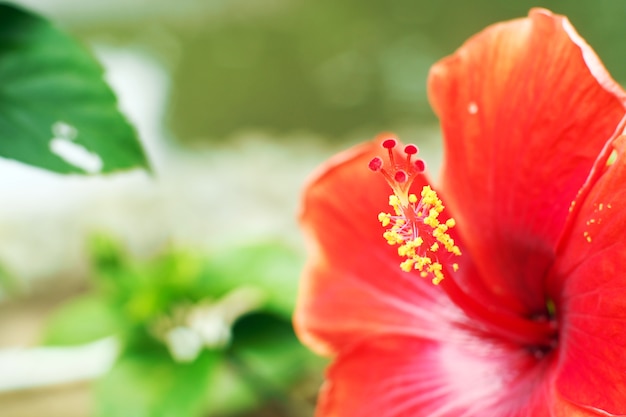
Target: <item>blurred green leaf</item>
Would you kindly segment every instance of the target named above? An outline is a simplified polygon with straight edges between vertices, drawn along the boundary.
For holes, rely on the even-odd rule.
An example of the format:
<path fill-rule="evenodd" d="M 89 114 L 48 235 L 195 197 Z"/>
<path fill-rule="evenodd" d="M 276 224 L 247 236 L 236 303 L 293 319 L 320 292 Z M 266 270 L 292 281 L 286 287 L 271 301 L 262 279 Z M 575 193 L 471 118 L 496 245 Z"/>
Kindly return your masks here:
<path fill-rule="evenodd" d="M 242 379 L 237 370 L 230 364 L 223 360 L 212 370 L 209 385 L 210 389 L 206 392 L 207 406 L 207 416 L 226 416 L 237 415 L 254 409 L 260 406 L 262 400 L 250 385 L 246 381 Z"/>
<path fill-rule="evenodd" d="M 105 300 L 96 295 L 87 295 L 76 298 L 65 304 L 55 312 L 48 322 L 43 337 L 43 343 L 49 345 L 73 345 L 91 342 L 117 333 L 119 326 Z"/>
<path fill-rule="evenodd" d="M 279 415 L 308 416 L 312 414 L 312 405 L 299 390 L 303 381 L 313 379 L 317 381 L 324 364 L 300 344 L 292 328 L 291 319 L 301 261 L 297 252 L 280 244 L 272 243 L 226 249 L 207 255 L 190 250 L 170 248 L 152 259 L 142 260 L 132 258 L 118 242 L 100 234 L 92 239 L 92 256 L 97 282 L 96 288 L 115 316 L 119 335 L 125 352 L 111 372 L 98 387 L 97 415 L 101 417 L 117 417 L 226 416 L 259 410 L 277 411 Z M 199 357 L 188 363 L 176 363 L 168 351 L 171 342 L 159 335 L 157 323 L 173 327 L 173 317 L 188 308 L 223 302 L 244 289 L 260 290 L 266 297 L 266 304 L 237 318 L 233 325 L 231 344 L 224 347 L 205 346 Z M 306 393 L 315 392 L 317 385 L 306 388 Z M 184 327 L 190 322 L 182 321 Z"/>
<path fill-rule="evenodd" d="M 311 353 L 299 343 L 289 320 L 268 313 L 253 313 L 239 319 L 233 329 L 233 341 L 228 350 L 224 352 L 222 360 L 212 374 L 210 386 L 213 388 L 207 393 L 209 415 L 214 416 L 240 415 L 261 408 L 276 412 L 268 415 L 287 415 L 295 417 L 313 415 L 313 404 L 306 401 L 299 393 L 300 384 L 312 377 L 319 377 L 324 364 L 322 360 Z"/>
<path fill-rule="evenodd" d="M 303 260 L 301 254 L 290 248 L 280 243 L 272 242 L 268 243 L 222 251 L 213 255 L 209 262 L 209 274 L 212 278 L 208 283 L 215 292 L 225 292 L 238 285 L 249 285 L 256 286 L 266 292 L 268 297 L 266 308 L 271 311 L 286 317 L 290 317 L 294 309 L 300 273 Z"/>
<path fill-rule="evenodd" d="M 56 28 L 44 19 L 14 6 L 0 3 L 0 104 L 0 156 L 17 160 L 32 165 L 61 173 L 107 172 L 135 167 L 149 167 L 146 158 L 133 129 L 118 110 L 114 94 L 104 81 L 102 69 L 86 50 L 72 38 Z"/>
<path fill-rule="evenodd" d="M 277 386 L 287 387 L 302 374 L 308 363 L 317 362 L 318 358 L 301 345 L 296 336 L 290 321 L 270 314 L 257 313 L 243 317 L 236 323 L 233 330 L 234 334 L 232 351 L 246 366 L 250 371 Z"/>
<path fill-rule="evenodd" d="M 141 261 L 128 258 L 119 245 L 109 239 L 99 238 L 96 245 L 92 245 L 95 270 L 100 290 L 119 314 L 125 325 L 131 329 L 135 326 L 144 326 L 161 315 L 171 312 L 172 308 L 181 304 L 197 302 L 213 295 L 199 285 L 202 276 L 204 258 L 192 252 L 177 250 L 169 250 L 147 261 Z"/>
<path fill-rule="evenodd" d="M 96 236 L 92 241 L 92 257 L 98 280 L 107 297 L 123 312 L 129 323 L 142 324 L 170 310 L 173 305 L 186 302 L 193 303 L 203 300 L 217 300 L 237 288 L 243 286 L 259 288 L 268 298 L 263 308 L 284 317 L 290 317 L 294 307 L 302 261 L 300 253 L 280 243 L 272 242 L 249 246 L 225 249 L 206 255 L 189 250 L 171 249 L 148 261 L 129 260 L 118 243 L 106 236 Z"/>
<path fill-rule="evenodd" d="M 18 293 L 20 289 L 20 286 L 18 280 L 10 274 L 2 263 L 0 263 L 0 294 L 4 292 L 5 293 L 11 295 Z"/>
<path fill-rule="evenodd" d="M 151 351 L 137 351 L 124 353 L 110 372 L 98 384 L 96 391 L 96 417 L 189 417 L 202 416 L 206 405 L 206 395 L 210 375 L 220 356 L 219 353 L 206 351 L 193 363 L 183 364 L 174 362 L 165 350 L 155 349 Z"/>

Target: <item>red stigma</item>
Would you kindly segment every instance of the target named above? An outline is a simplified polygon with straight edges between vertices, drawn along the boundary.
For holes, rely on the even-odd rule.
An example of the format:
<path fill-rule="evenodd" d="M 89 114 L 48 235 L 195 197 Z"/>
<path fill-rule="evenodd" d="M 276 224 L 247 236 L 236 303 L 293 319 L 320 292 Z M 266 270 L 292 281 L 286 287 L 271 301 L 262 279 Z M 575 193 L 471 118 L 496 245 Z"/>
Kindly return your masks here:
<path fill-rule="evenodd" d="M 395 139 L 391 138 L 387 139 L 382 142 L 382 147 L 386 149 L 392 149 L 397 145 L 397 141 Z"/>
<path fill-rule="evenodd" d="M 369 162 L 368 167 L 373 171 L 378 171 L 382 168 L 383 164 L 383 159 L 377 156 L 378 157 L 375 157 Z"/>
<path fill-rule="evenodd" d="M 425 164 L 423 160 L 414 157 L 419 153 L 419 148 L 413 144 L 407 144 L 400 150 L 396 149 L 399 143 L 392 134 L 384 134 L 377 138 L 381 147 L 387 151 L 387 158 L 384 159 L 379 156 L 372 158 L 368 164 L 369 169 L 375 172 L 380 172 L 391 187 L 396 195 L 403 201 L 408 200 L 408 195 L 411 185 L 416 177 L 424 172 L 425 168 Z"/>
<path fill-rule="evenodd" d="M 399 183 L 403 183 L 407 181 L 408 177 L 407 173 L 406 172 L 402 170 L 398 170 L 394 175 L 394 180 L 398 182 Z"/>

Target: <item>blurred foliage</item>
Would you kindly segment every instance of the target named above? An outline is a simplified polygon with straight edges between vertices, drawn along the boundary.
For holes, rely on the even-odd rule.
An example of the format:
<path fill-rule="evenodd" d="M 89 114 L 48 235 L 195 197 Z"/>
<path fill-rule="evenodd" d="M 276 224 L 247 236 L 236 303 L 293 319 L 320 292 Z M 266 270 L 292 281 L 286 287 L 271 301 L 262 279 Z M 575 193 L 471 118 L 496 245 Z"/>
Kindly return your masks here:
<path fill-rule="evenodd" d="M 117 109 L 115 96 L 104 81 L 101 67 L 79 43 L 44 19 L 16 7 L 0 3 L 0 132 L 0 156 L 17 160 L 35 166 L 62 173 L 108 172 L 135 167 L 147 167 L 148 163 L 133 129 Z M 74 159 L 77 154 L 81 160 Z M 89 165 L 83 167 L 85 160 Z"/>
<path fill-rule="evenodd" d="M 526 16 L 531 7 L 541 6 L 568 16 L 582 35 L 595 49 L 617 80 L 626 81 L 626 62 L 623 58 L 623 41 L 626 37 L 626 27 L 623 23 L 626 7 L 624 0 L 599 0 L 591 2 L 548 0 L 505 2 L 493 0 L 451 0 L 444 2 L 425 0 L 392 0 L 383 2 L 372 0 L 229 1 L 217 0 L 209 2 L 192 17 L 179 20 L 162 17 L 145 18 L 146 25 L 114 26 L 121 43 L 129 40 L 142 43 L 159 54 L 172 72 L 172 95 L 169 121 L 176 137 L 186 141 L 204 138 L 223 139 L 245 129 L 267 129 L 280 137 L 299 131 L 310 131 L 333 140 L 360 134 L 367 138 L 381 130 L 396 130 L 399 126 L 437 123 L 426 96 L 426 81 L 429 67 L 439 59 L 451 53 L 473 34 L 498 21 Z M 98 28 L 82 29 L 84 36 L 97 36 Z M 103 30 L 110 40 L 112 27 L 110 22 Z"/>
<path fill-rule="evenodd" d="M 20 286 L 18 281 L 15 276 L 14 276 L 8 272 L 4 264 L 0 262 L 0 294 L 14 295 L 19 293 L 19 288 Z"/>
<path fill-rule="evenodd" d="M 97 389 L 96 416 L 158 417 L 201 416 L 207 406 L 205 396 L 209 388 L 208 384 L 212 369 L 220 360 L 219 352 L 205 352 L 192 363 L 181 364 L 173 362 L 165 351 L 149 351 L 130 350 L 123 353 L 110 373 L 103 378 Z"/>
<path fill-rule="evenodd" d="M 290 324 L 301 260 L 297 254 L 279 244 L 266 244 L 215 253 L 208 257 L 194 252 L 171 249 L 149 260 L 133 259 L 116 241 L 100 236 L 93 240 L 94 291 L 69 302 L 50 319 L 45 338 L 47 344 L 62 345 L 83 343 L 116 334 L 122 344 L 121 353 L 114 367 L 99 383 L 96 390 L 96 415 L 103 417 L 153 417 L 224 416 L 270 406 L 276 409 L 275 416 L 302 416 L 311 414 L 311 403 L 304 398 L 313 392 L 301 392 L 297 388 L 312 378 L 319 380 L 323 363 L 300 345 Z M 203 316 L 200 327 L 190 321 L 191 314 L 175 320 L 178 311 L 198 312 L 198 307 L 225 304 L 229 298 L 252 288 L 262 295 L 249 311 L 242 307 L 249 298 L 239 298 L 229 306 L 237 311 L 224 344 L 205 343 L 199 351 L 194 350 L 193 332 L 201 334 L 207 324 L 211 333 L 211 316 Z M 183 338 L 173 342 L 167 338 L 169 329 L 179 331 L 182 326 L 187 330 Z M 163 331 L 164 318 L 174 322 Z"/>
<path fill-rule="evenodd" d="M 167 119 L 174 136 L 182 141 L 225 139 L 244 130 L 266 129 L 280 138 L 307 130 L 333 140 L 359 135 L 368 138 L 375 132 L 437 122 L 428 104 L 426 93 L 426 78 L 431 65 L 457 48 L 469 37 L 495 22 L 525 16 L 532 7 L 544 7 L 568 16 L 581 35 L 589 42 L 618 81 L 626 81 L 626 62 L 623 58 L 623 41 L 626 37 L 626 25 L 622 24 L 626 3 L 622 0 L 599 0 L 592 2 L 571 2 L 552 0 L 506 2 L 491 0 L 433 2 L 425 0 L 345 0 L 339 3 L 331 0 L 240 0 L 185 3 L 189 14 L 160 12 L 167 0 L 153 0 L 154 7 L 139 16 L 140 20 L 125 17 L 123 9 L 100 20 L 91 18 L 71 23 L 71 30 L 86 41 L 149 51 L 169 71 L 172 83 Z M 91 7 L 80 5 L 87 16 Z"/>

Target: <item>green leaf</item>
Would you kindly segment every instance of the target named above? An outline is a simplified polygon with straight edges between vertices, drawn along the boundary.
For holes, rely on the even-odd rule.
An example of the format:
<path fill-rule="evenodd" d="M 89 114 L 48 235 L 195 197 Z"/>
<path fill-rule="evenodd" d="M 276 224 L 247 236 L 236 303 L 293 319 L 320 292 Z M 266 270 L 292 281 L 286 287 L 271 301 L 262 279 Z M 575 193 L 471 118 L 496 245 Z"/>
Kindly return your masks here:
<path fill-rule="evenodd" d="M 310 372 L 315 372 L 323 368 L 325 360 L 313 354 L 298 341 L 290 321 L 274 315 L 262 313 L 258 313 L 243 317 L 235 325 L 233 331 L 234 335 L 231 351 L 245 368 L 249 375 L 253 375 L 263 383 L 257 384 L 262 387 L 287 388 Z"/>
<path fill-rule="evenodd" d="M 0 261 L 0 295 L 6 294 L 11 295 L 17 294 L 20 290 L 20 282 L 13 276 L 8 272 L 4 265 Z"/>
<path fill-rule="evenodd" d="M 305 400 L 310 394 L 314 395 L 322 381 L 322 371 L 325 367 L 326 361 L 314 355 L 299 343 L 289 320 L 268 313 L 253 313 L 238 320 L 233 329 L 233 340 L 231 346 L 224 353 L 224 358 L 213 372 L 207 397 L 209 406 L 209 416 L 244 415 L 266 415 L 261 410 L 267 410 L 267 415 L 287 415 L 295 417 L 314 415 L 313 404 Z"/>
<path fill-rule="evenodd" d="M 262 405 L 262 399 L 256 391 L 242 378 L 237 369 L 225 361 L 221 361 L 212 372 L 209 384 L 209 388 L 206 394 L 207 405 L 206 416 L 221 416 L 242 415 L 242 413 L 251 411 Z"/>
<path fill-rule="evenodd" d="M 214 254 L 209 261 L 208 268 L 208 278 L 205 284 L 211 287 L 215 293 L 225 292 L 242 285 L 248 285 L 257 287 L 265 292 L 268 298 L 266 305 L 267 310 L 285 317 L 291 317 L 294 307 L 303 260 L 301 254 L 283 244 L 274 242 L 269 242 L 262 244 L 238 248 L 227 249 Z"/>
<path fill-rule="evenodd" d="M 101 380 L 96 388 L 96 416 L 101 417 L 201 417 L 207 405 L 205 396 L 208 388 L 209 378 L 220 357 L 219 353 L 206 351 L 193 362 L 184 364 L 173 362 L 166 350 L 155 349 L 151 351 L 134 351 L 123 354 L 110 372 Z"/>
<path fill-rule="evenodd" d="M 57 310 L 49 320 L 45 329 L 43 337 L 43 343 L 49 345 L 76 345 L 91 342 L 117 333 L 118 326 L 113 314 L 103 298 L 93 295 L 87 295 L 72 300 Z"/>
<path fill-rule="evenodd" d="M 325 367 L 326 360 L 316 356 L 299 343 L 290 321 L 273 314 L 257 313 L 243 317 L 235 325 L 233 331 L 234 335 L 228 358 L 232 366 L 246 383 L 268 407 L 282 411 L 278 414 L 297 417 L 314 415 L 314 403 L 305 400 L 313 395 L 322 382 L 322 371 Z M 316 387 L 311 392 L 311 386 Z"/>
<path fill-rule="evenodd" d="M 149 167 L 145 155 L 133 129 L 118 110 L 115 96 L 103 79 L 103 72 L 100 66 L 80 44 L 42 18 L 14 6 L 0 3 L 0 98 L 0 156 L 17 160 L 32 165 L 61 173 L 109 172 L 136 167 Z"/>

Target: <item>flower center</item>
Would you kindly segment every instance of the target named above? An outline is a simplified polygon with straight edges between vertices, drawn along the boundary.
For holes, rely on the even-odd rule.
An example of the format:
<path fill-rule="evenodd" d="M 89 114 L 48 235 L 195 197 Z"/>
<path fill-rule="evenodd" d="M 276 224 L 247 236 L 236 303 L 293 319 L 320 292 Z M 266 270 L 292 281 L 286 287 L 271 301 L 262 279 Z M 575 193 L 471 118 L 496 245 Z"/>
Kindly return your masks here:
<path fill-rule="evenodd" d="M 397 141 L 392 138 L 382 141 L 382 147 L 388 151 L 388 166 L 378 156 L 369 161 L 369 168 L 373 171 L 381 173 L 393 191 L 389 198 L 389 204 L 393 210 L 391 213 L 382 212 L 377 216 L 383 227 L 387 228 L 383 235 L 389 245 L 398 245 L 398 256 L 405 259 L 399 264 L 402 270 L 407 272 L 418 270 L 423 278 L 430 277 L 435 286 L 444 279 L 444 272 L 458 270 L 458 264 L 453 261 L 454 257 L 461 255 L 461 251 L 447 232 L 456 225 L 454 219 L 450 218 L 442 222 L 439 217 L 445 206 L 429 185 L 423 187 L 419 198 L 410 192 L 411 186 L 416 177 L 424 172 L 425 164 L 423 160 L 414 158 L 419 152 L 417 146 L 410 144 L 404 147 L 404 157 L 400 162 L 396 162 Z"/>
<path fill-rule="evenodd" d="M 544 312 L 531 315 L 529 319 L 535 323 L 545 326 L 548 330 L 546 336 L 542 342 L 531 344 L 526 347 L 527 351 L 533 356 L 538 359 L 542 359 L 553 351 L 558 345 L 559 336 L 555 302 L 551 299 L 546 299 L 546 308 Z"/>

